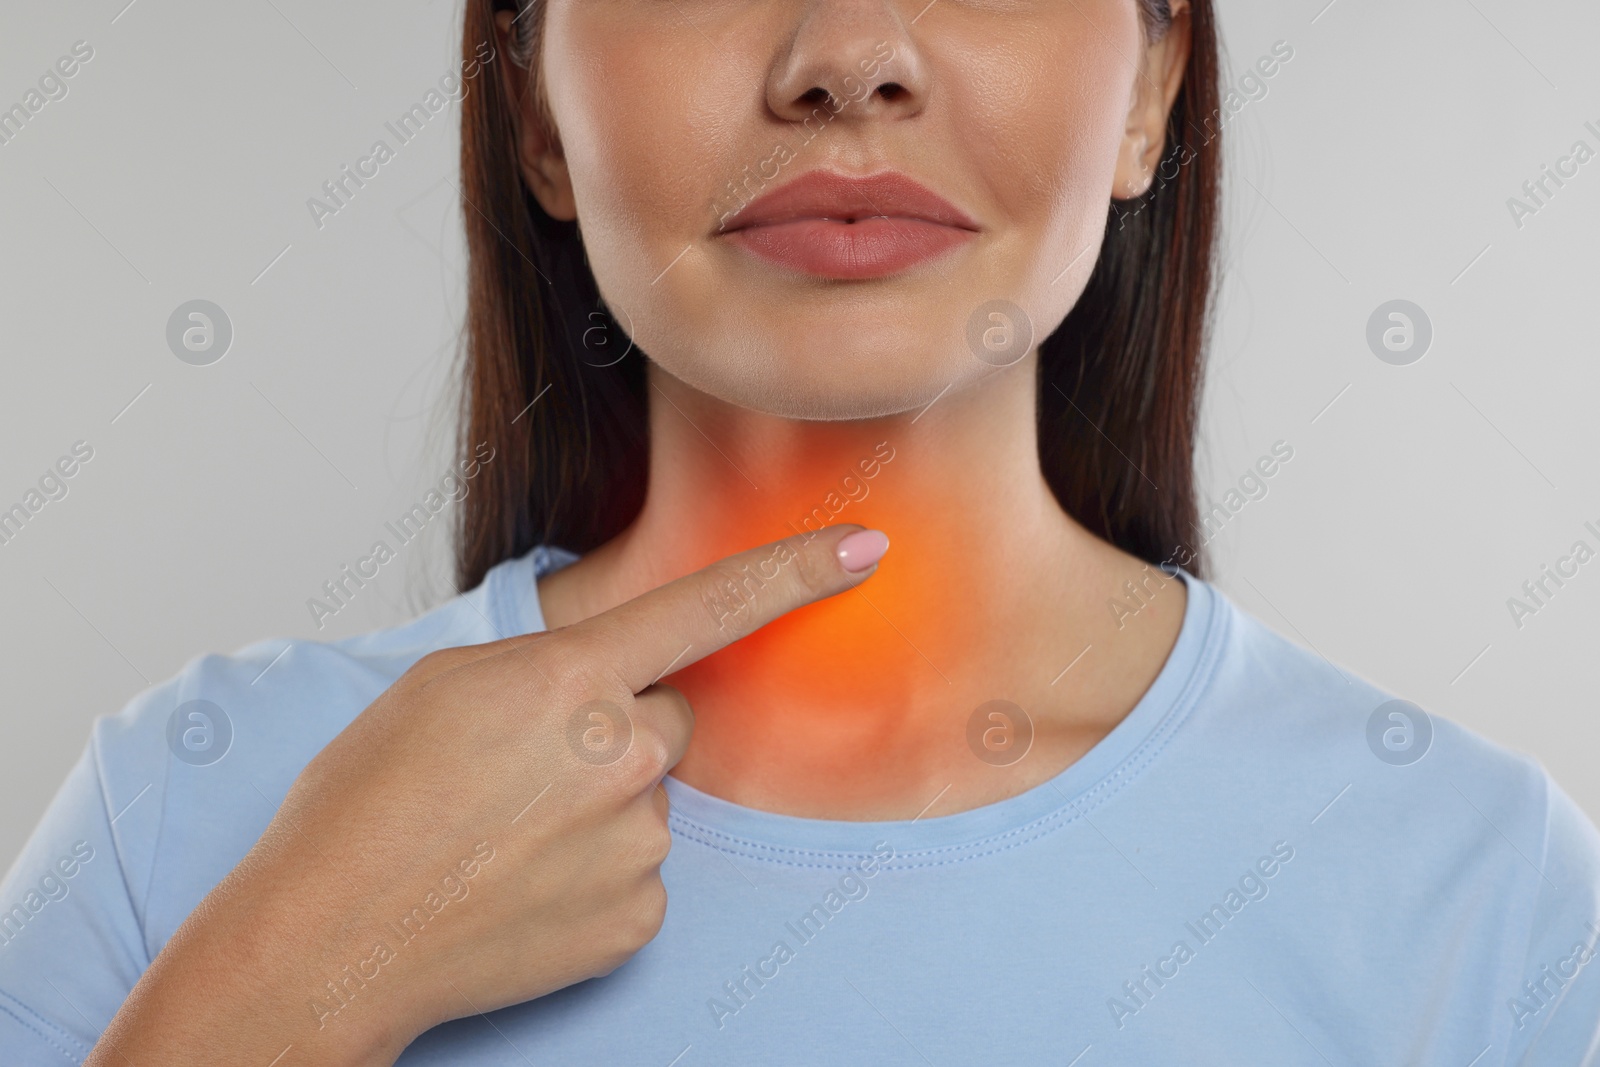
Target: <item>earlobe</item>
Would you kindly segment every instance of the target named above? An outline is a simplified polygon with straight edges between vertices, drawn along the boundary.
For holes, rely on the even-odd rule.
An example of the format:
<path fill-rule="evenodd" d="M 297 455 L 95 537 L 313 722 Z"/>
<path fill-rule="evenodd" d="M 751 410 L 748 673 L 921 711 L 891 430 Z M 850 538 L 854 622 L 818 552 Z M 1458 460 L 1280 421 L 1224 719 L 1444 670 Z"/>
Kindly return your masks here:
<path fill-rule="evenodd" d="M 517 166 L 524 183 L 546 213 L 557 220 L 572 221 L 578 216 L 569 173 L 558 139 L 548 131 L 530 87 L 530 73 L 511 58 L 518 53 L 511 38 L 513 15 L 509 10 L 496 13 L 496 24 L 499 38 L 497 52 L 507 60 L 501 65 L 502 85 L 513 120 Z"/>
<path fill-rule="evenodd" d="M 1153 146 L 1146 131 L 1130 129 L 1125 136 L 1118 165 L 1116 199 L 1134 199 L 1145 194 L 1152 184 L 1156 162 L 1165 140 Z"/>
<path fill-rule="evenodd" d="M 545 148 L 532 160 L 521 158 L 521 169 L 524 180 L 544 211 L 556 220 L 573 221 L 577 216 L 575 200 L 565 159 L 557 152 Z"/>

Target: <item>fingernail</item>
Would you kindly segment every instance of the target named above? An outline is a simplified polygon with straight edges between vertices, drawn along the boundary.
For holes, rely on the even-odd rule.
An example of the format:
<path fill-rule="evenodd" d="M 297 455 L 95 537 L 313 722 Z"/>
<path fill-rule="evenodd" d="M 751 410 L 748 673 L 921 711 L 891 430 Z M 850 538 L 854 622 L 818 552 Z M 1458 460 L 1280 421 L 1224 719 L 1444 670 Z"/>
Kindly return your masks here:
<path fill-rule="evenodd" d="M 868 569 L 880 560 L 889 547 L 889 540 L 886 534 L 878 530 L 868 529 L 849 534 L 838 542 L 836 550 L 840 562 L 845 572 L 856 573 Z"/>

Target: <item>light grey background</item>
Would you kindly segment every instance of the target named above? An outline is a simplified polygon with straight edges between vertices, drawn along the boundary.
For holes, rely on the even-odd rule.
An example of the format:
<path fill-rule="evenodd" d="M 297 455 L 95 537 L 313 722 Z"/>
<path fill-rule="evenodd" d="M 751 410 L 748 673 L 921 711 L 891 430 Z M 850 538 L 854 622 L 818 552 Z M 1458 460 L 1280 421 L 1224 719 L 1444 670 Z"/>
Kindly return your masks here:
<path fill-rule="evenodd" d="M 79 39 L 95 55 L 0 153 L 0 510 L 13 504 L 79 439 L 95 456 L 0 555 L 0 865 L 9 864 L 85 742 L 91 722 L 199 656 L 273 635 L 341 637 L 398 621 L 450 595 L 446 524 L 438 520 L 319 634 L 305 602 L 443 475 L 451 462 L 454 346 L 464 303 L 455 175 L 457 107 L 440 115 L 319 231 L 305 202 L 458 62 L 459 13 L 451 2 L 318 4 L 310 0 L 100 0 L 83 4 L 13 4 L 0 37 L 0 107 L 10 107 Z M 1221 0 L 1227 71 L 1236 77 L 1283 40 L 1295 53 L 1230 125 L 1226 270 L 1210 367 L 1200 468 L 1205 497 L 1218 498 L 1280 439 L 1295 455 L 1211 542 L 1217 583 L 1250 612 L 1339 665 L 1539 760 L 1597 818 L 1595 694 L 1600 682 L 1600 559 L 1590 563 L 1519 630 L 1505 603 L 1523 584 L 1600 524 L 1594 240 L 1600 229 L 1600 160 L 1592 161 L 1519 230 L 1505 202 L 1581 137 L 1600 150 L 1600 79 L 1590 55 L 1600 19 L 1593 4 L 1485 0 Z M 221 304 L 235 325 L 231 352 L 208 368 L 180 363 L 164 341 L 169 313 L 195 297 Z M 1436 333 L 1425 359 L 1403 368 L 1378 361 L 1364 341 L 1370 312 L 1397 297 L 1424 307 Z"/>

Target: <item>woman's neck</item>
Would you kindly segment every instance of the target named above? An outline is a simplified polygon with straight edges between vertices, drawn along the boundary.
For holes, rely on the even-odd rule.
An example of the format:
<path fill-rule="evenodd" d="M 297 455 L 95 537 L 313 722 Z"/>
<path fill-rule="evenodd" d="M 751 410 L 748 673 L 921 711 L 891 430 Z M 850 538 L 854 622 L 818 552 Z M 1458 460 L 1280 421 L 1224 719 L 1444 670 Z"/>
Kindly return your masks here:
<path fill-rule="evenodd" d="M 702 790 L 750 806 L 814 818 L 909 819 L 938 795 L 932 816 L 1002 799 L 1060 772 L 1121 720 L 1153 680 L 1176 636 L 1186 602 L 1182 584 L 1085 532 L 1062 511 L 1038 468 L 1032 358 L 912 414 L 866 421 L 802 422 L 734 408 L 650 367 L 651 472 L 646 502 L 634 523 L 617 538 L 539 583 L 547 626 L 573 623 L 737 551 L 832 523 L 853 523 L 886 531 L 892 546 L 875 574 L 857 589 L 789 614 L 743 640 L 662 680 L 682 690 L 696 711 L 695 738 L 673 775 Z M 1035 732 L 1031 752 L 1010 767 L 978 757 L 968 743 L 968 723 L 976 708 L 995 699 L 1024 708 Z M 1125 581 L 1135 581 L 1148 607 L 1120 620 L 1109 604 L 1128 599 Z"/>

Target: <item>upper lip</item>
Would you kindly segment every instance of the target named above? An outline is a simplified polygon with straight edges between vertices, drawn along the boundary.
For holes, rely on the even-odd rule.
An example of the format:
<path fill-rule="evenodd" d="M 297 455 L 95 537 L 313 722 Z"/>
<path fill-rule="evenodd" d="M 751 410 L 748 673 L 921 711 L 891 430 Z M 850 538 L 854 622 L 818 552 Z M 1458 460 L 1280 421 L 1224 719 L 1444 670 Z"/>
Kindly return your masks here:
<path fill-rule="evenodd" d="M 917 219 L 967 230 L 979 230 L 977 223 L 951 203 L 899 171 L 889 171 L 858 177 L 827 170 L 812 170 L 749 202 L 721 228 L 726 233 L 754 226 L 769 225 L 805 219 L 824 219 L 853 222 L 863 218 L 882 217 Z"/>

